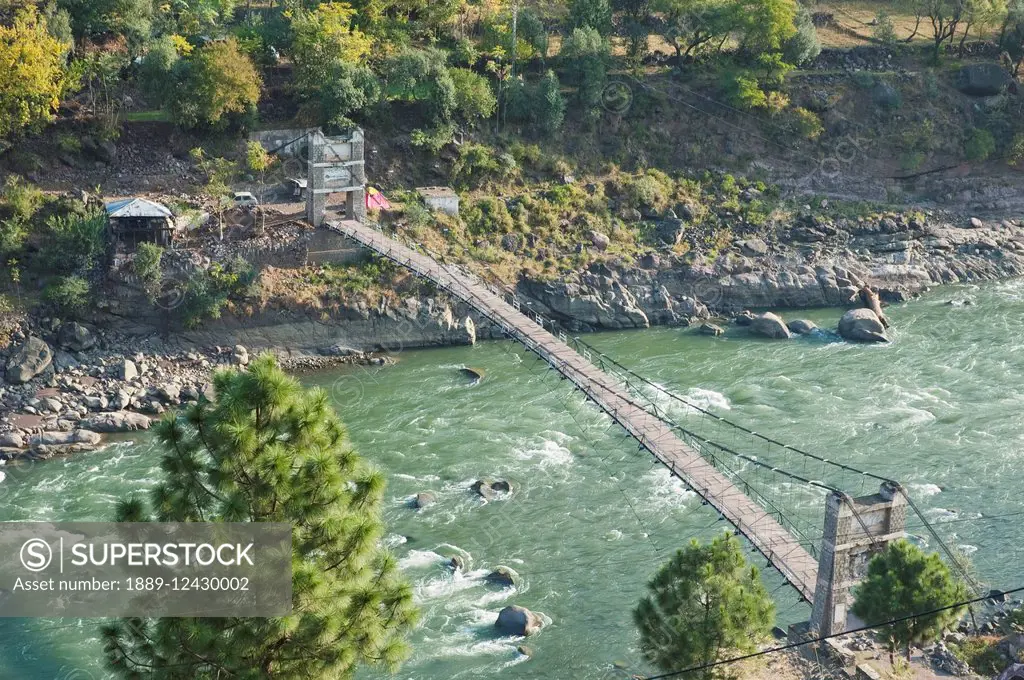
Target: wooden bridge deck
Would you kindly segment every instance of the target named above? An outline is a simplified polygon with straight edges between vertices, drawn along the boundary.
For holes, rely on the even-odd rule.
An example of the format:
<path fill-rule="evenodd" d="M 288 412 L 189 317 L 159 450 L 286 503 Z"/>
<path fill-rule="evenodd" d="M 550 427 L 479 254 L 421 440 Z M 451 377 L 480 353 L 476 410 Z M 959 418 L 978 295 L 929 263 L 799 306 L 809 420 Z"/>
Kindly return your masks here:
<path fill-rule="evenodd" d="M 657 459 L 718 511 L 767 557 L 772 564 L 809 602 L 813 602 L 818 568 L 817 562 L 784 527 L 672 431 L 669 426 L 637 405 L 625 385 L 601 370 L 558 338 L 469 275 L 442 264 L 363 224 L 351 220 L 326 224 L 329 228 L 428 279 L 474 308 L 551 365 L 609 415 Z"/>

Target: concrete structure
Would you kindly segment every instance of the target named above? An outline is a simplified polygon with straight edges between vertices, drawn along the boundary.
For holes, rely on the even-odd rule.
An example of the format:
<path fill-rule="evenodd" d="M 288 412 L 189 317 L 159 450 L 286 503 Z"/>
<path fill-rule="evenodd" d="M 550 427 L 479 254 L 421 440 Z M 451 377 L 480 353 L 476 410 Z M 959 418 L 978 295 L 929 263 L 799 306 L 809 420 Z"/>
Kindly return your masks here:
<path fill-rule="evenodd" d="M 170 245 L 176 229 L 173 213 L 166 207 L 159 203 L 142 198 L 126 198 L 107 203 L 105 207 L 113 237 L 120 243 L 133 248 L 140 242 L 149 242 L 164 246 Z"/>
<path fill-rule="evenodd" d="M 346 135 L 328 138 L 318 128 L 307 136 L 309 155 L 307 166 L 306 214 L 308 222 L 317 228 L 325 219 L 328 195 L 338 193 L 346 193 L 345 212 L 346 219 L 363 222 L 366 214 L 365 199 L 364 140 L 362 129 L 354 128 Z"/>
<path fill-rule="evenodd" d="M 430 210 L 438 212 L 442 212 L 452 216 L 457 216 L 459 213 L 459 198 L 456 192 L 450 187 L 420 187 L 415 189 Z"/>
<path fill-rule="evenodd" d="M 884 482 L 878 494 L 855 499 L 835 491 L 827 497 L 824 527 L 810 627 L 811 632 L 818 635 L 833 635 L 860 624 L 850 618 L 849 608 L 852 603 L 851 588 L 865 576 L 870 559 L 892 541 L 903 538 L 908 504 L 900 486 L 896 483 Z"/>

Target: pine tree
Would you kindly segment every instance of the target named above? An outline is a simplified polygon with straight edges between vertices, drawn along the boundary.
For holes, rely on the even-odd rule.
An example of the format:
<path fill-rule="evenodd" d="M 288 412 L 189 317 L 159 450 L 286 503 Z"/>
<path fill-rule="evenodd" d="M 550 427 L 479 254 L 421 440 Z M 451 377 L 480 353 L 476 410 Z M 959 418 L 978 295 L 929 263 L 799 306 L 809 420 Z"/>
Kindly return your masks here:
<path fill-rule="evenodd" d="M 640 648 L 646 659 L 666 673 L 716 661 L 726 652 L 752 652 L 758 641 L 769 633 L 774 620 L 774 604 L 762 583 L 757 568 L 747 564 L 739 541 L 733 534 L 727 533 L 704 546 L 694 539 L 686 549 L 678 551 L 658 572 L 648 584 L 649 595 L 641 600 L 634 613 L 634 620 L 640 631 Z M 704 669 L 700 678 L 726 677 L 729 665 Z"/>
<path fill-rule="evenodd" d="M 380 515 L 385 479 L 354 452 L 324 390 L 305 390 L 279 368 L 273 358 L 264 355 L 242 372 L 224 371 L 214 376 L 215 399 L 191 406 L 181 416 L 164 418 L 156 434 L 165 451 L 161 463 L 166 479 L 151 492 L 150 509 L 137 497 L 119 504 L 116 521 L 289 522 L 293 527 L 293 614 L 282 618 L 187 618 L 123 619 L 102 628 L 107 664 L 122 677 L 167 680 L 214 678 L 348 679 L 361 664 L 381 664 L 394 669 L 409 653 L 404 637 L 417 618 L 409 585 L 402 579 L 393 556 L 380 544 L 385 531 Z"/>
<path fill-rule="evenodd" d="M 538 121 L 545 132 L 553 133 L 560 129 L 564 120 L 566 104 L 560 90 L 560 83 L 556 74 L 550 68 L 542 78 L 539 85 L 539 97 L 537 115 Z"/>
<path fill-rule="evenodd" d="M 950 606 L 967 598 L 967 588 L 963 582 L 953 577 L 947 565 L 943 563 L 937 554 L 927 554 L 909 541 L 901 540 L 889 544 L 885 550 L 872 558 L 866 578 L 856 589 L 853 613 L 870 625 L 918 613 Z M 898 647 L 902 647 L 909 661 L 911 645 L 937 638 L 945 628 L 959 620 L 967 608 L 959 607 L 935 614 L 917 617 L 881 628 L 878 632 L 889 644 L 890 658 Z"/>

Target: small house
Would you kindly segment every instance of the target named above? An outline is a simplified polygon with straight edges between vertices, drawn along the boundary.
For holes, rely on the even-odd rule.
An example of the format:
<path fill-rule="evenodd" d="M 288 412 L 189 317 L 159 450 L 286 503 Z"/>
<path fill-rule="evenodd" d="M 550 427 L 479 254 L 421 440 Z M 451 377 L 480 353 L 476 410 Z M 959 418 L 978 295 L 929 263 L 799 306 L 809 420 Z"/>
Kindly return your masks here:
<path fill-rule="evenodd" d="M 107 203 L 105 207 L 108 217 L 111 233 L 115 240 L 132 248 L 140 242 L 149 242 L 164 246 L 170 245 L 176 228 L 174 217 L 170 210 L 161 204 L 142 198 L 126 198 Z"/>
<path fill-rule="evenodd" d="M 459 198 L 457 193 L 450 187 L 418 187 L 416 191 L 430 210 L 437 212 L 442 212 L 452 216 L 457 216 L 459 213 Z"/>

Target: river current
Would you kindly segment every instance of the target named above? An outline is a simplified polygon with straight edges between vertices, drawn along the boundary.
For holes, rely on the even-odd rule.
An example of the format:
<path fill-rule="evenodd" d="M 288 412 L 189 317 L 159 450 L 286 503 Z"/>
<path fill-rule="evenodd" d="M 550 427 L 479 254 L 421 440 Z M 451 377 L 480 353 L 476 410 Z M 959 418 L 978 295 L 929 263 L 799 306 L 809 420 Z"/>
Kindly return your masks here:
<path fill-rule="evenodd" d="M 534 679 L 621 677 L 615 665 L 643 673 L 630 614 L 650 576 L 672 551 L 693 538 L 708 538 L 726 529 L 713 511 L 659 467 L 608 419 L 532 356 L 508 342 L 486 342 L 475 347 L 403 352 L 396 367 L 367 369 L 358 367 L 302 378 L 329 391 L 361 454 L 387 472 L 388 541 L 414 585 L 423 620 L 413 636 L 414 654 L 396 676 L 409 679 L 513 677 Z M 1024 458 L 1024 280 L 973 287 L 943 288 L 915 302 L 890 308 L 893 342 L 884 346 L 852 345 L 826 334 L 783 341 L 753 340 L 732 329 L 722 338 L 699 336 L 694 329 L 658 329 L 589 336 L 585 340 L 656 382 L 731 420 L 806 450 L 903 482 L 947 543 L 969 553 L 980 579 L 994 587 L 1024 586 L 1024 513 L 1018 470 Z M 156 483 L 158 455 L 146 434 L 121 438 L 102 450 L 10 470 L 0 484 L 0 520 L 107 520 L 117 499 Z M 105 678 L 95 620 L 0 619 L 0 680 L 100 680 Z M 515 603 L 543 614 L 550 624 L 528 641 L 496 637 L 491 630 L 498 610 Z M 807 619 L 810 610 L 770 567 L 762 572 L 776 600 L 780 624 Z M 510 480 L 516 489 L 509 498 L 485 502 L 467 489 L 481 477 Z M 781 485 L 774 490 L 781 502 L 821 517 L 804 490 Z M 488 586 L 483 576 L 501 564 L 521 577 L 515 589 Z M 841 310 L 789 312 L 833 329 Z M 419 511 L 409 507 L 410 497 L 425 490 L 436 495 L 436 504 Z M 458 369 L 465 365 L 485 370 L 485 379 L 474 385 Z M 444 565 L 455 555 L 466 561 L 465 571 L 453 574 Z M 522 643 L 531 647 L 532 658 L 516 653 Z"/>

